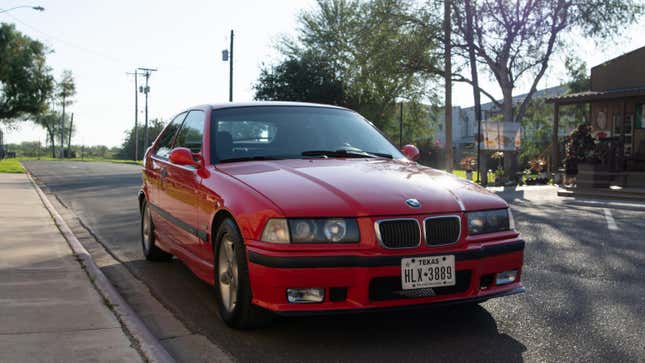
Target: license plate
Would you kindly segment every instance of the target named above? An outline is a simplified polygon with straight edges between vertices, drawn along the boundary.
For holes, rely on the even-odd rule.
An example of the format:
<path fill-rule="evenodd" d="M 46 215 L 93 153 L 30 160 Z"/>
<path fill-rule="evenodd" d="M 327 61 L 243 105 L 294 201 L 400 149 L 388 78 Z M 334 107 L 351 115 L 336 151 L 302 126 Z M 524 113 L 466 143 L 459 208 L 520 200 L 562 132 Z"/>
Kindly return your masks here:
<path fill-rule="evenodd" d="M 403 258 L 401 261 L 401 278 L 403 290 L 455 285 L 455 264 L 454 255 L 446 255 L 442 256 L 431 256 L 425 257 Z"/>

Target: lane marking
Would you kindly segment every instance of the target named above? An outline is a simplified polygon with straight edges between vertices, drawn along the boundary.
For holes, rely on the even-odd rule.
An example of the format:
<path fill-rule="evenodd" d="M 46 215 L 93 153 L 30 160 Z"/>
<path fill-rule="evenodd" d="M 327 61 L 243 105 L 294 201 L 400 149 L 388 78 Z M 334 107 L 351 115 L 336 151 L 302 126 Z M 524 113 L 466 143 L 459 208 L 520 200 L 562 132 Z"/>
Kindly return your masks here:
<path fill-rule="evenodd" d="M 618 228 L 614 219 L 609 208 L 603 208 L 606 221 L 607 221 L 608 229 L 611 230 L 618 230 Z"/>

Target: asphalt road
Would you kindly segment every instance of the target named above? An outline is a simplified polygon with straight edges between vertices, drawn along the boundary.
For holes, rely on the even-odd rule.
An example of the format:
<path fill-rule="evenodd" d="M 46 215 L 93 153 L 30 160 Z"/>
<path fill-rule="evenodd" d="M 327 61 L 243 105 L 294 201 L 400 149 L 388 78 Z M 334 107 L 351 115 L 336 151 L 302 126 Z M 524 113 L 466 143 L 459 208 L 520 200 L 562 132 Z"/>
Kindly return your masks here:
<path fill-rule="evenodd" d="M 535 361 L 645 361 L 645 217 L 645 210 L 602 203 L 590 204 L 531 196 L 513 202 L 513 210 L 518 227 L 527 243 L 523 276 L 527 294 L 488 301 L 475 308 L 448 307 L 420 312 L 390 313 L 329 317 L 284 319 L 265 329 L 248 332 L 231 331 L 217 317 L 212 288 L 199 280 L 179 261 L 153 266 L 143 260 L 139 247 L 136 193 L 141 182 L 140 167 L 126 164 L 28 161 L 26 165 L 60 200 L 84 220 L 110 250 L 168 307 L 195 333 L 203 334 L 240 361 Z"/>

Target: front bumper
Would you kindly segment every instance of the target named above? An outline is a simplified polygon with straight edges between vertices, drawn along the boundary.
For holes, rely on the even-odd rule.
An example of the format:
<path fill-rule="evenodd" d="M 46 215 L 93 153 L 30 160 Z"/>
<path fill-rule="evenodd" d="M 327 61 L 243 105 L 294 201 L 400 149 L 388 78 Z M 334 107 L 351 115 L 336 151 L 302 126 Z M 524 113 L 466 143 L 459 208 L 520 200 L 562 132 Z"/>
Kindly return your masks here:
<path fill-rule="evenodd" d="M 464 302 L 478 302 L 493 298 L 522 292 L 521 275 L 523 260 L 524 241 L 520 239 L 482 244 L 476 244 L 460 250 L 411 254 L 403 252 L 361 251 L 354 253 L 347 251 L 330 253 L 310 252 L 300 252 L 296 255 L 289 253 L 265 250 L 254 246 L 247 246 L 249 269 L 254 304 L 284 315 L 304 315 L 386 310 L 424 307 L 428 305 L 440 305 Z M 450 254 L 455 256 L 455 267 L 457 274 L 457 284 L 452 288 L 435 288 L 435 296 L 397 296 L 396 285 L 401 277 L 401 258 Z M 287 301 L 286 288 L 326 288 L 325 300 L 320 303 L 292 304 Z M 493 283 L 495 274 L 507 270 L 518 270 L 517 278 L 513 283 L 498 286 Z"/>

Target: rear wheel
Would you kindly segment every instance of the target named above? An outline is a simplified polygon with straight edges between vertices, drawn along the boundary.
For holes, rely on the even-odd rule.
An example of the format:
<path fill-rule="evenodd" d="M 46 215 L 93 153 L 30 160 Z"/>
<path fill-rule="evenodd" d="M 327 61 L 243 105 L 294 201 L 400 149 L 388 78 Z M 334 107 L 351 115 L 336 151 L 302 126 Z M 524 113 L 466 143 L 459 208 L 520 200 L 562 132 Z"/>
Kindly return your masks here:
<path fill-rule="evenodd" d="M 242 237 L 233 219 L 227 218 L 220 225 L 214 237 L 214 253 L 215 257 L 214 270 L 215 291 L 218 304 L 219 315 L 228 326 L 237 329 L 246 329 L 258 327 L 267 324 L 271 319 L 271 313 L 253 304 L 245 248 Z"/>
<path fill-rule="evenodd" d="M 160 249 L 156 244 L 155 231 L 149 208 L 146 200 L 143 199 L 141 213 L 141 240 L 143 253 L 147 261 L 167 261 L 172 259 L 172 255 Z"/>

